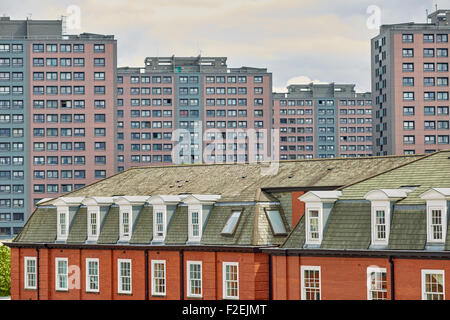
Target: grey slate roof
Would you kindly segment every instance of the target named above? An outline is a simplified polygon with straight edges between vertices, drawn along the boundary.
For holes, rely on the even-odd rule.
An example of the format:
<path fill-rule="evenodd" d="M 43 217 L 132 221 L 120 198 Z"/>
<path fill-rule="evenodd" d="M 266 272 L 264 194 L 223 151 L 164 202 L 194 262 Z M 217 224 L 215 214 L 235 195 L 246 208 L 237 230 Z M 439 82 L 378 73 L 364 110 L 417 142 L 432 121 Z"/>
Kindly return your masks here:
<path fill-rule="evenodd" d="M 371 239 L 371 205 L 369 201 L 357 201 L 353 202 L 345 201 L 337 201 L 334 206 L 326 228 L 324 236 L 322 241 L 321 248 L 326 249 L 366 249 L 369 247 Z"/>
<path fill-rule="evenodd" d="M 116 244 L 119 238 L 119 206 L 111 206 L 107 214 L 104 219 L 103 225 L 97 242 L 100 244 Z"/>
<path fill-rule="evenodd" d="M 280 161 L 278 170 L 272 175 L 267 175 L 264 170 L 269 164 L 253 163 L 188 165 L 132 168 L 67 194 L 65 196 L 69 197 L 90 196 L 139 195 L 167 195 L 190 194 L 219 194 L 223 197 L 218 201 L 254 201 L 258 190 L 266 188 L 301 187 L 337 187 L 349 184 L 423 157 L 424 156 L 393 156 L 347 159 L 321 159 L 290 161 Z M 51 200 L 44 204 L 52 204 Z"/>
<path fill-rule="evenodd" d="M 134 231 L 130 240 L 130 244 L 149 244 L 153 237 L 153 212 L 151 206 L 144 206 L 141 211 L 135 223 Z"/>
<path fill-rule="evenodd" d="M 53 242 L 56 240 L 56 236 L 57 232 L 56 228 L 57 218 L 56 213 L 56 209 L 50 208 L 39 208 L 31 215 L 20 234 L 15 237 L 14 242 L 42 243 Z"/>
<path fill-rule="evenodd" d="M 70 232 L 68 236 L 67 243 L 83 243 L 86 241 L 87 237 L 87 208 L 85 207 L 80 207 L 77 212 L 72 223 L 72 225 L 70 229 Z"/>
<path fill-rule="evenodd" d="M 388 249 L 399 250 L 422 250 L 425 248 L 427 236 L 426 231 L 426 210 L 425 206 L 414 208 L 405 208 L 399 207 L 395 208 L 392 219 L 389 243 Z"/>
<path fill-rule="evenodd" d="M 291 232 L 282 246 L 284 248 L 302 248 L 304 245 L 306 237 L 305 230 L 305 220 L 304 216 L 302 216 L 294 228 L 292 232 Z"/>

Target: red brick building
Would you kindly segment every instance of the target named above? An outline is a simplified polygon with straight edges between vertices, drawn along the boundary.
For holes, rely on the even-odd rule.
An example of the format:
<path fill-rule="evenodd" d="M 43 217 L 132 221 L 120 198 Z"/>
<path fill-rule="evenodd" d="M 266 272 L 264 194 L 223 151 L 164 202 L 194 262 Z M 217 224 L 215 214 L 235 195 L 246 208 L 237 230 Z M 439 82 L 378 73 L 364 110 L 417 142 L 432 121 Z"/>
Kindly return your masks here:
<path fill-rule="evenodd" d="M 293 161 L 280 162 L 276 175 L 261 175 L 262 164 L 204 165 L 134 168 L 40 205 L 17 238 L 11 243 L 12 279 L 12 299 L 205 299 L 209 300 L 230 299 L 260 300 L 277 299 L 392 299 L 445 298 L 445 276 L 448 258 L 446 239 L 446 214 L 450 188 L 442 172 L 449 172 L 449 152 L 441 152 L 426 156 L 379 157 L 373 158 Z"/>

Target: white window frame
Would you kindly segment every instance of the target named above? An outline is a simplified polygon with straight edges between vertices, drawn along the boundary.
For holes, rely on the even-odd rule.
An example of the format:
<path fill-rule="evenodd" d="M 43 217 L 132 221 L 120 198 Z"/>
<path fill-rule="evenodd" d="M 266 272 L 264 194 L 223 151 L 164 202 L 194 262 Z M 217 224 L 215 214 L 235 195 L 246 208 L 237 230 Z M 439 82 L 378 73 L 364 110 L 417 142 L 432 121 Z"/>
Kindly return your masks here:
<path fill-rule="evenodd" d="M 425 292 L 426 287 L 425 282 L 425 278 L 427 274 L 441 274 L 443 277 L 443 285 L 442 300 L 445 300 L 445 271 L 443 270 L 421 269 L 421 286 L 422 300 L 427 300 L 426 298 L 427 292 Z"/>
<path fill-rule="evenodd" d="M 166 296 L 167 288 L 167 281 L 166 264 L 166 260 L 151 260 L 151 291 L 152 296 Z M 156 289 L 156 285 L 155 280 L 157 280 L 154 275 L 155 267 L 156 264 L 163 264 L 164 268 L 164 278 L 163 276 L 164 282 L 164 292 L 157 292 Z"/>
<path fill-rule="evenodd" d="M 117 261 L 117 265 L 118 293 L 121 294 L 132 294 L 132 260 L 130 259 L 118 259 Z M 130 267 L 130 277 L 129 275 L 130 281 L 130 290 L 123 290 L 122 288 L 122 284 L 121 267 L 121 263 L 129 263 Z"/>
<path fill-rule="evenodd" d="M 99 236 L 100 230 L 100 210 L 99 206 L 95 206 L 93 207 L 88 207 L 87 209 L 87 213 L 88 233 L 88 241 L 97 241 Z M 92 231 L 94 231 L 93 230 L 91 222 L 91 217 L 94 213 L 96 217 L 96 231 L 95 229 L 96 234 L 94 235 Z"/>
<path fill-rule="evenodd" d="M 119 211 L 119 216 L 120 222 L 119 220 L 120 230 L 120 241 L 128 241 L 131 239 L 132 231 L 133 216 L 132 211 L 132 206 L 130 205 L 121 205 Z M 124 213 L 128 213 L 128 233 L 125 233 L 124 230 L 123 217 Z"/>
<path fill-rule="evenodd" d="M 390 232 L 391 214 L 390 209 L 390 201 L 371 201 L 371 239 L 372 245 L 388 245 L 389 238 Z M 386 239 L 377 239 L 376 218 L 376 211 L 384 211 L 385 215 L 385 229 Z"/>
<path fill-rule="evenodd" d="M 99 259 L 97 258 L 86 258 L 86 273 L 85 271 L 86 277 L 86 292 L 93 292 L 98 293 L 100 290 L 100 268 Z M 90 275 L 89 272 L 89 264 L 90 262 L 94 262 L 97 263 L 97 276 L 96 274 L 97 279 L 96 283 L 97 285 L 97 289 L 91 289 L 90 286 L 90 277 L 96 275 Z"/>
<path fill-rule="evenodd" d="M 189 241 L 199 241 L 201 240 L 202 232 L 202 206 L 201 204 L 199 205 L 189 205 L 188 208 L 188 227 Z M 198 214 L 198 235 L 194 237 L 193 231 L 192 214 L 195 212 L 199 213 Z"/>
<path fill-rule="evenodd" d="M 223 262 L 223 266 L 222 275 L 223 280 L 222 284 L 223 290 L 223 299 L 238 300 L 239 300 L 239 263 L 237 262 Z M 226 274 L 226 270 L 227 266 L 236 266 L 237 270 L 237 296 L 228 296 L 227 294 L 227 290 L 228 286 L 227 285 Z"/>
<path fill-rule="evenodd" d="M 447 224 L 447 209 L 446 200 L 428 200 L 427 203 L 427 242 L 432 243 L 439 243 L 444 244 L 446 240 Z M 432 210 L 441 210 L 442 234 L 442 239 L 434 239 L 433 235 L 432 224 L 431 225 L 432 219 Z"/>
<path fill-rule="evenodd" d="M 37 258 L 35 257 L 24 257 L 24 288 L 27 289 L 36 289 L 37 287 Z M 28 261 L 33 261 L 34 263 L 34 273 L 29 273 L 28 270 Z M 32 274 L 34 275 L 34 286 L 30 286 L 29 283 L 29 275 Z"/>
<path fill-rule="evenodd" d="M 376 300 L 372 298 L 371 292 L 374 291 L 385 291 L 383 290 L 371 290 L 371 273 L 375 272 L 376 273 L 386 273 L 386 280 L 387 278 L 387 272 L 386 268 L 372 267 L 368 267 L 367 270 L 367 300 Z M 387 283 L 386 285 L 386 299 L 383 300 L 386 300 L 387 298 Z"/>
<path fill-rule="evenodd" d="M 69 207 L 67 206 L 58 206 L 57 209 L 57 240 L 66 241 L 68 237 L 69 229 Z M 61 222 L 61 214 L 65 214 L 64 222 L 65 226 L 64 230 L 64 234 L 62 233 Z"/>
<path fill-rule="evenodd" d="M 69 267 L 68 262 L 68 258 L 55 258 L 55 290 L 58 291 L 68 291 L 68 286 L 69 282 L 68 275 L 68 269 Z M 65 274 L 59 274 L 59 262 L 65 262 L 66 264 L 66 269 L 67 273 Z M 59 279 L 60 275 L 66 277 L 66 288 L 62 288 L 60 285 Z"/>
<path fill-rule="evenodd" d="M 322 298 L 321 283 L 321 267 L 319 266 L 301 266 L 301 300 L 306 300 L 306 291 L 305 282 L 304 271 L 319 271 L 319 300 L 323 299 Z"/>
<path fill-rule="evenodd" d="M 202 261 L 187 261 L 187 266 L 186 270 L 187 276 L 187 295 L 188 297 L 201 298 L 203 295 L 203 270 Z M 198 279 L 191 279 L 191 273 L 190 269 L 192 265 L 200 265 L 200 278 Z M 200 294 L 196 294 L 192 292 L 191 280 L 196 280 L 200 281 Z"/>
<path fill-rule="evenodd" d="M 166 227 L 167 213 L 167 209 L 166 205 L 153 205 L 153 240 L 162 241 L 164 241 L 166 234 Z M 156 214 L 160 212 L 162 212 L 163 222 L 162 220 L 163 230 L 162 234 L 160 237 L 157 233 L 157 223 Z"/>
<path fill-rule="evenodd" d="M 316 244 L 320 245 L 322 240 L 323 222 L 323 207 L 322 203 L 314 203 L 308 204 L 307 202 L 306 207 L 306 244 Z M 311 238 L 310 231 L 310 217 L 311 211 L 318 211 L 318 229 L 319 236 L 317 239 L 313 238 Z"/>

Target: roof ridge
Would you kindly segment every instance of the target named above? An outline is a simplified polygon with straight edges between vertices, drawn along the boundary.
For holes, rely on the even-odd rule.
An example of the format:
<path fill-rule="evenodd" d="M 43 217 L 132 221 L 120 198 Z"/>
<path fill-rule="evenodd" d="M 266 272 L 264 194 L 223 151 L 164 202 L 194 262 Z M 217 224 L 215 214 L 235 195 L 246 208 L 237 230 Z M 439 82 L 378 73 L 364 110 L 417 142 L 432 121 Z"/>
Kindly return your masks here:
<path fill-rule="evenodd" d="M 185 167 L 204 166 L 221 166 L 228 165 L 232 166 L 245 165 L 256 165 L 269 164 L 274 162 L 283 163 L 315 162 L 322 162 L 326 161 L 330 162 L 337 161 L 346 161 L 350 160 L 354 161 L 359 160 L 382 159 L 397 158 L 413 158 L 429 156 L 426 154 L 415 154 L 413 155 L 395 155 L 373 156 L 360 157 L 350 158 L 346 157 L 328 158 L 322 159 L 318 158 L 310 159 L 288 160 L 275 160 L 271 162 L 267 161 L 263 162 L 239 162 L 211 163 L 177 164 L 160 165 L 150 166 L 139 166 L 131 167 L 126 170 L 144 169 L 163 168 Z M 444 152 L 450 152 L 450 148 L 449 150 L 441 150 L 435 153 Z"/>

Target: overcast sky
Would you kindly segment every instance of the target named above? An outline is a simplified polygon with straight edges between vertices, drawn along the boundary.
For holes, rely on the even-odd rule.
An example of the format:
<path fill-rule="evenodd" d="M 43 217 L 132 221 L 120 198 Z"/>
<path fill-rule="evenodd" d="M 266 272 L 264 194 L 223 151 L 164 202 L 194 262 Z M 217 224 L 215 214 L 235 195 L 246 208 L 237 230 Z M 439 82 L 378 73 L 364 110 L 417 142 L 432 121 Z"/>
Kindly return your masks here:
<path fill-rule="evenodd" d="M 450 0 L 253 0 L 79 0 L 0 0 L 0 14 L 9 16 L 13 19 L 24 19 L 31 15 L 31 19 L 58 19 L 67 12 L 72 4 L 80 8 L 80 28 L 68 30 L 72 33 L 90 32 L 115 35 L 118 42 L 118 66 L 143 66 L 145 56 L 197 56 L 200 52 L 204 56 L 227 56 L 229 67 L 251 66 L 267 68 L 273 75 L 273 87 L 278 91 L 292 83 L 307 83 L 311 80 L 324 82 L 355 83 L 360 91 L 370 91 L 370 39 L 378 33 L 378 29 L 367 27 L 375 25 L 378 9 L 381 23 L 425 22 L 426 10 L 433 11 L 437 2 L 439 9 L 450 8 Z"/>

